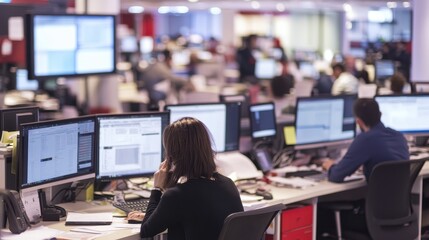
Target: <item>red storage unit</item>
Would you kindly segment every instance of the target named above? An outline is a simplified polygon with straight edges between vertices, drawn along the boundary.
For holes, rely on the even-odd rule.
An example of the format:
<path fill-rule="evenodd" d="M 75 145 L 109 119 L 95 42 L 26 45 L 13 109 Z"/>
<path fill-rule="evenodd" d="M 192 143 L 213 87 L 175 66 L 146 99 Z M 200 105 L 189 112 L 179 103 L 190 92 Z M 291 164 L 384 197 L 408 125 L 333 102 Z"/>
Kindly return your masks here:
<path fill-rule="evenodd" d="M 313 233 L 313 205 L 305 206 L 283 211 L 281 214 L 281 240 L 311 240 Z"/>

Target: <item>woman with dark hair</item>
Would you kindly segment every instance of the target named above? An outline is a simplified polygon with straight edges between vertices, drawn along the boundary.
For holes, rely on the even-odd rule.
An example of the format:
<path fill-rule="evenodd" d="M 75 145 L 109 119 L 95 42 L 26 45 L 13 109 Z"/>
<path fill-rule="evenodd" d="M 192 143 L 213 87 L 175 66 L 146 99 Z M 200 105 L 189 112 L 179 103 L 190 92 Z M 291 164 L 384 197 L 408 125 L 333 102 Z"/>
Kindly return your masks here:
<path fill-rule="evenodd" d="M 164 131 L 163 141 L 166 159 L 161 164 L 160 168 L 154 175 L 154 187 L 151 194 L 146 214 L 139 212 L 130 212 L 127 219 L 140 219 L 144 216 L 140 233 L 141 237 L 152 237 L 168 229 L 168 240 L 183 239 L 217 239 L 223 224 L 224 219 L 231 213 L 243 211 L 243 208 L 238 191 L 232 180 L 216 172 L 216 166 L 214 160 L 215 154 L 211 146 L 211 139 L 208 131 L 204 124 L 197 119 L 186 117 L 171 123 Z"/>

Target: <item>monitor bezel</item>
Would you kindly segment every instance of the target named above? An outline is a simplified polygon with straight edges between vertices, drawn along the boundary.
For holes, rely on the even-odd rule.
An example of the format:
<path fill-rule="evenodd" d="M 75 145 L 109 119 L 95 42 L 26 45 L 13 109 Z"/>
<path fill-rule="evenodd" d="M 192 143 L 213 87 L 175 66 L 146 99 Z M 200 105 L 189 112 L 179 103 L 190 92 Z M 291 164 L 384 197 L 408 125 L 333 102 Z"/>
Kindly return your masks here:
<path fill-rule="evenodd" d="M 374 100 L 377 101 L 377 98 L 389 98 L 393 97 L 397 98 L 408 97 L 428 97 L 429 99 L 429 93 L 427 92 L 423 92 L 419 93 L 401 94 L 382 95 L 376 95 L 374 96 Z M 406 131 L 396 130 L 399 132 L 405 135 L 414 136 L 428 136 L 429 134 L 429 129 L 426 131 Z M 382 115 L 384 114 L 382 113 L 381 113 Z"/>
<path fill-rule="evenodd" d="M 378 82 L 378 85 L 384 85 L 385 80 L 391 77 L 397 72 L 396 68 L 395 61 L 391 60 L 381 59 L 380 60 L 376 60 L 374 63 L 374 79 L 377 84 Z M 393 66 L 393 74 L 389 76 L 382 76 L 382 78 L 380 78 L 379 73 L 379 71 L 377 67 L 377 63 L 381 63 L 382 62 L 388 62 L 392 64 Z"/>
<path fill-rule="evenodd" d="M 117 19 L 116 15 L 102 14 L 75 14 L 53 13 L 34 13 L 30 14 L 26 14 L 25 23 L 25 38 L 27 42 L 26 47 L 26 62 L 28 73 L 28 78 L 34 79 L 41 80 L 58 77 L 81 77 L 95 75 L 102 75 L 115 74 L 117 71 L 116 63 L 117 65 L 117 43 L 117 29 L 116 31 L 117 23 Z M 113 53 L 113 67 L 112 71 L 93 72 L 85 73 L 60 74 L 40 75 L 36 75 L 35 70 L 35 60 L 34 37 L 34 18 L 38 16 L 66 17 L 111 17 L 113 20 L 113 47 L 112 45 Z"/>
<path fill-rule="evenodd" d="M 278 133 L 277 128 L 277 120 L 275 112 L 275 103 L 273 102 L 264 102 L 266 103 L 262 103 L 250 104 L 248 108 L 249 115 L 249 119 L 250 125 L 249 124 L 250 130 L 250 135 L 252 140 L 255 141 L 270 141 L 274 140 L 277 136 Z M 255 137 L 253 134 L 253 121 L 251 108 L 256 106 L 260 106 L 263 105 L 272 105 L 273 118 L 274 122 L 274 135 L 268 136 L 259 137 Z"/>
<path fill-rule="evenodd" d="M 349 138 L 339 139 L 327 141 L 314 142 L 310 143 L 298 144 L 293 144 L 287 145 L 285 140 L 284 143 L 285 143 L 287 147 L 294 147 L 294 149 L 298 150 L 318 148 L 331 146 L 338 145 L 342 145 L 349 144 L 353 141 L 356 136 L 356 121 L 354 116 L 353 115 L 354 121 L 353 136 Z M 353 97 L 355 98 L 354 102 L 358 99 L 358 95 L 356 94 L 346 94 L 342 95 L 328 95 L 309 97 L 298 97 L 296 102 L 295 113 L 295 118 L 293 124 L 293 125 L 295 129 L 295 135 L 297 131 L 296 123 L 297 125 L 297 120 L 298 106 L 300 101 L 304 101 L 309 99 L 314 100 L 320 100 L 339 99 L 343 99 L 346 97 Z"/>
<path fill-rule="evenodd" d="M 98 134 L 96 127 L 96 121 L 95 116 L 82 116 L 84 117 L 71 118 L 67 119 L 55 120 L 43 121 L 34 123 L 22 124 L 20 128 L 20 141 L 21 143 L 19 149 L 20 160 L 18 166 L 19 171 L 18 183 L 18 187 L 21 192 L 29 192 L 37 190 L 60 185 L 77 181 L 95 178 L 96 162 L 96 157 L 95 153 L 96 149 L 96 138 Z M 47 179 L 42 182 L 38 183 L 33 183 L 29 185 L 23 186 L 24 176 L 23 167 L 19 165 L 24 163 L 24 161 L 28 162 L 29 159 L 25 160 L 29 153 L 25 153 L 25 149 L 27 149 L 28 141 L 28 130 L 42 128 L 45 126 L 59 125 L 63 125 L 71 123 L 84 121 L 88 121 L 93 119 L 94 123 L 94 134 L 92 164 L 92 169 L 90 172 L 83 174 L 74 174 L 64 177 Z M 25 129 L 27 134 L 23 135 Z"/>
<path fill-rule="evenodd" d="M 151 177 L 156 171 L 144 173 L 123 175 L 109 176 L 99 176 L 99 164 L 100 160 L 99 155 L 100 131 L 100 119 L 107 119 L 107 118 L 111 119 L 120 118 L 118 119 L 132 117 L 136 118 L 141 117 L 153 117 L 160 116 L 166 118 L 167 124 L 163 126 L 161 139 L 163 140 L 163 136 L 165 128 L 170 124 L 170 114 L 166 111 L 161 112 L 149 112 L 131 113 L 109 114 L 100 114 L 95 116 L 96 120 L 96 124 L 97 134 L 95 142 L 96 146 L 96 155 L 95 178 L 96 182 L 108 182 L 112 180 L 123 179 L 135 178 L 140 177 Z M 163 160 L 165 151 L 162 145 L 161 152 L 162 150 L 160 165 Z"/>
<path fill-rule="evenodd" d="M 177 104 L 165 105 L 164 107 L 164 111 L 166 111 L 170 112 L 169 107 L 179 107 L 194 106 L 221 105 L 225 105 L 227 109 L 227 105 L 235 104 L 239 106 L 240 108 L 242 107 L 242 102 L 240 101 L 231 101 L 229 102 L 217 102 L 193 103 Z M 239 151 L 240 145 L 240 140 L 241 122 L 241 108 L 240 111 L 238 111 L 238 120 L 237 124 L 238 128 L 236 129 L 237 139 L 235 139 L 237 144 L 237 149 L 226 150 L 222 151 L 217 151 L 217 153 L 222 153 Z M 225 137 L 224 141 L 226 146 L 226 135 L 225 133 Z M 227 119 L 225 119 L 225 123 L 227 123 Z M 171 116 L 170 118 L 170 124 L 171 122 Z"/>
<path fill-rule="evenodd" d="M 0 109 L 0 131 L 5 131 L 4 130 L 4 125 L 5 121 L 3 121 L 4 119 L 5 114 L 8 113 L 15 112 L 15 117 L 17 113 L 21 113 L 30 112 L 36 116 L 37 120 L 34 122 L 31 123 L 35 123 L 39 122 L 40 110 L 40 108 L 36 106 L 29 106 L 27 107 L 16 107 Z M 20 131 L 20 126 L 17 126 L 17 129 L 13 131 Z M 31 124 L 29 123 L 24 123 L 27 124 Z M 0 133 L 1 136 L 1 132 Z"/>

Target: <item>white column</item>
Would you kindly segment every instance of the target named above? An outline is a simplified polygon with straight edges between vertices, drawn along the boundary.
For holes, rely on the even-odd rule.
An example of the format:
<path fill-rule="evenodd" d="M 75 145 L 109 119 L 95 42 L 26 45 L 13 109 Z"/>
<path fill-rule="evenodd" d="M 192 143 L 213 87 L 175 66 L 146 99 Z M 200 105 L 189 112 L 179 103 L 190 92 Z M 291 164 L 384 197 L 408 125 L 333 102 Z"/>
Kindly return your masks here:
<path fill-rule="evenodd" d="M 429 21 L 429 1 L 425 0 L 415 0 L 412 2 L 413 14 L 412 39 L 412 52 L 411 75 L 411 81 L 429 81 L 429 69 L 427 65 L 429 61 Z"/>
<path fill-rule="evenodd" d="M 223 46 L 230 46 L 234 44 L 235 42 L 234 36 L 235 31 L 234 26 L 234 17 L 236 13 L 236 10 L 222 9 L 222 14 L 221 12 L 222 20 L 222 36 L 220 40 Z"/>

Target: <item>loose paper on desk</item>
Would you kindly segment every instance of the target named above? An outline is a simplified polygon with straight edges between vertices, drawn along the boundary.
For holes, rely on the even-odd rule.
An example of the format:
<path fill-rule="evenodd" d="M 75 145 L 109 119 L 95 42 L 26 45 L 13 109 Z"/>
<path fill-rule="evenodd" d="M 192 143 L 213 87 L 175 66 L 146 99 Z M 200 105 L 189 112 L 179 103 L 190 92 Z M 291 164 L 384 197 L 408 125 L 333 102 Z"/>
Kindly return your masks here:
<path fill-rule="evenodd" d="M 66 221 L 66 225 L 102 225 L 111 224 L 113 220 L 113 215 L 111 212 L 93 213 L 84 213 L 68 212 L 67 215 Z"/>
<path fill-rule="evenodd" d="M 38 240 L 50 239 L 64 232 L 62 231 L 50 228 L 44 226 L 40 226 L 38 227 L 33 227 L 18 235 L 19 234 L 14 234 L 9 231 L 6 230 L 2 230 L 1 235 L 1 239 L 4 240 L 21 240 L 25 239 Z"/>

